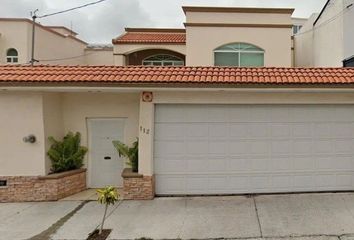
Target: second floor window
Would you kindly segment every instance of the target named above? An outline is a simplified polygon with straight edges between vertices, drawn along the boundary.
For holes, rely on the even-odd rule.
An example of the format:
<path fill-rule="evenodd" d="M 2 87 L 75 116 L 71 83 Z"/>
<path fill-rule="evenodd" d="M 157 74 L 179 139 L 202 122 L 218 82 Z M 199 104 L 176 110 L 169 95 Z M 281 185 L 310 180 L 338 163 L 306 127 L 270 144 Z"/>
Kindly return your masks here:
<path fill-rule="evenodd" d="M 214 60 L 215 66 L 226 66 L 247 67 L 264 67 L 264 50 L 253 45 L 245 43 L 233 43 L 231 44 L 224 45 L 214 50 Z"/>
<path fill-rule="evenodd" d="M 7 63 L 18 63 L 18 51 L 16 49 L 12 48 L 8 49 L 7 52 L 6 59 Z"/>
<path fill-rule="evenodd" d="M 181 59 L 175 56 L 164 54 L 159 54 L 161 55 L 156 55 L 148 57 L 143 60 L 143 65 L 152 66 L 182 66 L 184 65 L 184 61 Z"/>

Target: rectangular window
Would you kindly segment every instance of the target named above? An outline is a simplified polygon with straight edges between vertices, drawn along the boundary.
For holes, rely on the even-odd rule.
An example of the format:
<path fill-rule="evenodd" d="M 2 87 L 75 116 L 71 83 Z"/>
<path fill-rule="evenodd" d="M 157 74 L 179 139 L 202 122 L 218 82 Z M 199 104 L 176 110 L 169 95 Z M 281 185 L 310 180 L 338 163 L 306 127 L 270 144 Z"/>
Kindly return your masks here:
<path fill-rule="evenodd" d="M 215 52 L 215 66 L 239 66 L 239 53 L 229 52 Z"/>
<path fill-rule="evenodd" d="M 263 67 L 264 65 L 264 54 L 262 53 L 241 53 L 241 61 L 240 66 L 243 67 Z"/>

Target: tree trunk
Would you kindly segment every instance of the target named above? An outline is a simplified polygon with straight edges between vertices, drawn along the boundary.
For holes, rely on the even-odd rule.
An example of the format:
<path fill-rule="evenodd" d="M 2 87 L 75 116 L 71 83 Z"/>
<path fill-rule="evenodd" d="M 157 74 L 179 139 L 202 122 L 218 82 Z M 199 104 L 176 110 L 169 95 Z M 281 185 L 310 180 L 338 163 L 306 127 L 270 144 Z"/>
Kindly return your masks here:
<path fill-rule="evenodd" d="M 99 236 L 102 232 L 103 228 L 106 217 L 107 210 L 108 208 L 108 204 L 106 204 L 105 207 L 104 215 L 102 221 L 99 232 Z"/>

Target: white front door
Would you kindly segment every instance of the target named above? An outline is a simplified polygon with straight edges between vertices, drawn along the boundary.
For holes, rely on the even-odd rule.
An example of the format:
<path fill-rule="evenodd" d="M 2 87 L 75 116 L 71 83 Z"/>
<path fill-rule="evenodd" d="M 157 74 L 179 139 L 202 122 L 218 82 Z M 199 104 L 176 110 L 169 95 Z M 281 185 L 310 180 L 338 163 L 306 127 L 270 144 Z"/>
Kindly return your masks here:
<path fill-rule="evenodd" d="M 155 119 L 154 163 L 156 181 L 156 193 L 160 195 L 179 194 L 223 194 L 246 193 L 297 192 L 315 191 L 354 190 L 354 105 L 157 105 Z"/>
<path fill-rule="evenodd" d="M 88 119 L 89 147 L 89 186 L 92 188 L 100 188 L 109 185 L 117 187 L 122 187 L 122 179 L 121 175 L 124 165 L 124 159 L 120 158 L 111 141 L 118 140 L 123 141 L 124 137 L 124 119 L 106 119 Z"/>

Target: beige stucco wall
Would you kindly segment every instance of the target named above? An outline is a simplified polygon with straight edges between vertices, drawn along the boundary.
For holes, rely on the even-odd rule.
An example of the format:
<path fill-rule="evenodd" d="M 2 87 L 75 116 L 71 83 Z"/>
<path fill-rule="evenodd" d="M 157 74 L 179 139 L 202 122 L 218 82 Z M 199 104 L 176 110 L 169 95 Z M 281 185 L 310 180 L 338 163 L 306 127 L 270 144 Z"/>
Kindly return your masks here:
<path fill-rule="evenodd" d="M 242 24 L 246 23 L 251 24 L 292 24 L 291 14 L 266 13 L 252 13 L 230 12 L 186 12 L 186 23 L 215 23 L 238 24 Z"/>
<path fill-rule="evenodd" d="M 264 62 L 265 66 L 271 67 L 290 67 L 292 63 L 291 42 L 292 28 L 262 27 L 255 27 L 233 26 L 229 24 L 236 24 L 251 25 L 253 24 L 288 25 L 292 24 L 291 14 L 269 13 L 250 13 L 228 12 L 192 12 L 186 11 L 186 24 L 187 22 L 186 33 L 187 40 L 186 49 L 186 65 L 193 66 L 214 66 L 214 50 L 223 45 L 236 42 L 249 43 L 257 46 L 261 48 L 265 51 Z M 222 26 L 188 26 L 188 24 L 197 24 L 195 23 L 210 24 L 225 24 Z"/>
<path fill-rule="evenodd" d="M 85 52 L 85 65 L 96 65 L 94 66 L 103 65 L 114 65 L 113 49 L 109 50 L 98 50 L 86 49 Z"/>
<path fill-rule="evenodd" d="M 343 1 L 341 0 L 333 1 L 328 5 L 318 21 L 315 26 L 314 34 L 313 38 L 314 56 L 314 67 L 341 67 L 343 66 L 342 62 L 344 58 L 344 51 L 343 28 L 343 16 L 341 13 L 343 10 Z M 338 16 L 335 18 L 333 17 Z"/>
<path fill-rule="evenodd" d="M 354 17 L 354 5 L 348 9 L 344 16 L 344 21 L 343 25 L 344 29 L 344 54 L 343 58 L 346 59 L 350 57 L 354 56 L 354 33 L 353 29 Z M 345 7 L 351 5 L 349 4 L 354 4 L 354 0 L 344 0 L 345 6 L 344 4 Z"/>
<path fill-rule="evenodd" d="M 40 61 L 39 64 L 49 64 L 72 65 L 85 65 L 85 60 L 84 51 L 86 44 L 78 41 L 70 37 L 67 37 L 59 33 L 52 32 L 44 29 L 44 28 L 37 26 L 35 30 L 35 59 L 40 60 L 48 60 L 70 58 L 70 59 L 51 61 Z M 0 20 L 0 64 L 6 63 L 6 50 L 13 47 L 17 49 L 19 54 L 19 63 L 27 63 L 31 60 L 32 30 L 32 25 L 30 22 L 23 20 Z"/>
<path fill-rule="evenodd" d="M 19 56 L 19 63 L 24 63 L 29 62 L 30 58 L 29 52 L 30 44 L 28 40 L 29 29 L 26 22 L 16 22 L 0 21 L 0 64 L 6 64 L 6 54 L 7 50 L 11 48 L 15 48 L 18 52 Z"/>
<path fill-rule="evenodd" d="M 43 120 L 42 95 L 38 93 L 30 93 L 2 92 L 0 95 L 0 151 L 0 176 L 33 176 L 45 174 L 45 158 L 44 154 L 45 150 Z M 37 137 L 37 142 L 33 144 L 23 142 L 23 137 L 30 135 L 28 134 L 33 134 Z"/>
<path fill-rule="evenodd" d="M 180 53 L 184 55 L 186 55 L 186 45 L 166 44 L 115 44 L 114 47 L 114 65 L 121 66 L 125 65 L 125 59 L 124 55 L 127 55 L 133 52 L 144 50 L 153 49 L 162 49 L 174 51 Z"/>
<path fill-rule="evenodd" d="M 187 27 L 187 50 L 186 65 L 193 66 L 214 66 L 214 50 L 223 45 L 230 43 L 240 42 L 253 44 L 261 48 L 265 51 L 264 56 L 264 60 L 265 66 L 272 67 L 291 67 L 291 36 L 292 28 L 248 28 L 226 27 Z"/>
<path fill-rule="evenodd" d="M 299 33 L 294 36 L 294 45 L 295 63 L 295 67 L 309 67 L 314 65 L 314 61 L 313 50 L 314 52 L 313 42 L 314 32 L 312 31 L 313 29 L 313 23 L 316 19 L 318 16 L 318 14 L 312 14 L 308 20 L 303 26 Z"/>
<path fill-rule="evenodd" d="M 35 59 L 42 60 L 52 60 L 50 61 L 41 61 L 38 63 L 45 64 L 73 65 L 84 65 L 85 60 L 84 51 L 86 44 L 75 40 L 69 37 L 60 36 L 60 35 L 47 31 L 42 28 L 37 27 L 35 33 L 36 33 L 35 50 Z M 51 61 L 54 59 L 58 59 L 59 60 Z M 31 36 L 32 31 L 29 31 Z"/>
<path fill-rule="evenodd" d="M 46 153 L 49 149 L 51 145 L 48 139 L 50 136 L 55 138 L 57 140 L 61 140 L 64 136 L 63 126 L 62 105 L 62 97 L 60 93 L 43 93 L 43 114 L 44 132 L 45 150 L 44 155 L 45 153 L 45 167 L 46 173 L 50 173 L 51 164 L 50 160 Z"/>
<path fill-rule="evenodd" d="M 126 118 L 126 123 L 124 135 L 124 141 L 129 144 L 135 141 L 138 136 L 139 114 L 139 95 L 135 93 L 64 93 L 62 97 L 64 132 L 66 133 L 70 131 L 82 133 L 82 143 L 84 146 L 88 146 L 87 126 L 87 118 Z"/>
<path fill-rule="evenodd" d="M 153 102 L 140 102 L 140 93 L 88 93 L 80 92 L 54 93 L 4 92 L 0 94 L 0 124 L 1 128 L 0 141 L 0 165 L 0 176 L 9 175 L 42 175 L 48 172 L 50 162 L 46 159 L 45 154 L 49 146 L 47 140 L 48 136 L 53 136 L 59 139 L 69 131 L 80 132 L 82 136 L 82 142 L 83 146 L 88 146 L 87 125 L 87 118 L 126 118 L 125 137 L 125 142 L 130 144 L 139 136 L 140 167 L 139 172 L 146 175 L 153 175 L 153 145 L 154 123 L 154 110 L 155 104 L 177 103 L 184 104 L 354 104 L 354 92 L 304 92 L 300 90 L 286 92 L 277 90 L 269 92 L 253 90 L 249 91 L 205 90 L 195 91 L 185 91 L 181 90 L 165 91 L 157 90 L 153 92 Z M 22 138 L 29 134 L 36 134 L 37 140 L 36 144 L 23 143 Z"/>

